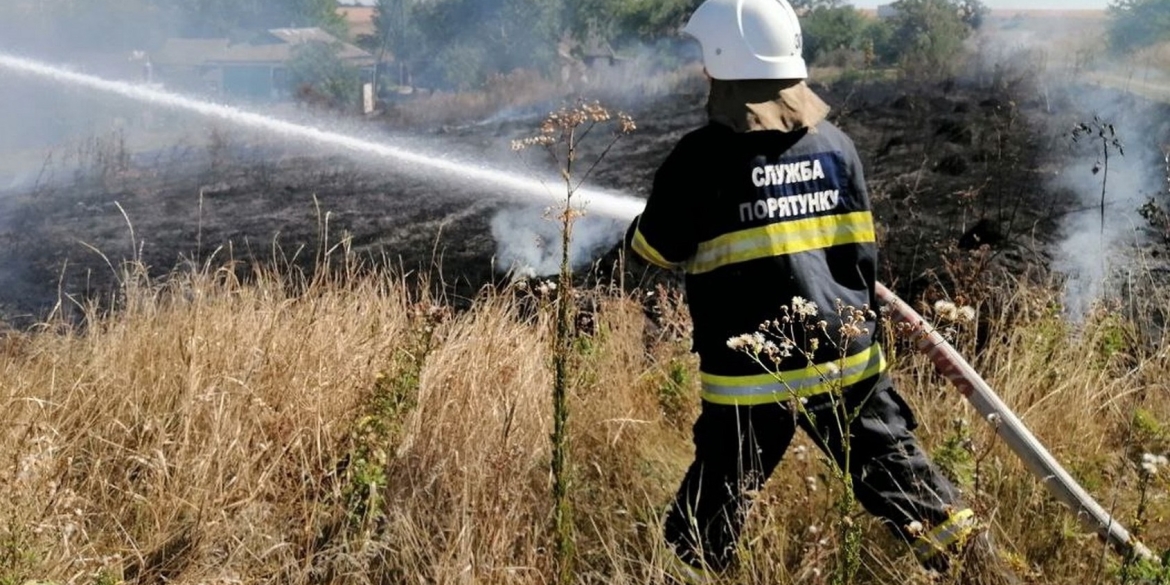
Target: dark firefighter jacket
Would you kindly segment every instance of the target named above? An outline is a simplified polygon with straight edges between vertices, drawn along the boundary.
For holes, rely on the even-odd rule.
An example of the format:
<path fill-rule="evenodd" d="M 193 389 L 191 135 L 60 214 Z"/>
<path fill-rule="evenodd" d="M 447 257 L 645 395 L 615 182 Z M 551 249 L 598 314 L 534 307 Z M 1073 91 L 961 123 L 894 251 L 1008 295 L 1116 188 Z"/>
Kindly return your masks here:
<path fill-rule="evenodd" d="M 852 141 L 829 121 L 820 121 L 810 130 L 739 132 L 713 122 L 684 136 L 656 173 L 647 206 L 627 232 L 627 243 L 641 258 L 663 268 L 684 270 L 686 294 L 693 323 L 693 348 L 699 355 L 704 400 L 714 403 L 748 405 L 816 395 L 874 377 L 887 369 L 872 312 L 878 307 L 875 290 L 877 254 L 873 219 L 862 167 Z M 727 345 L 730 338 L 759 332 L 763 322 L 784 317 L 784 305 L 792 318 L 794 305 L 815 302 L 817 314 L 804 319 L 806 324 L 779 324 L 795 347 L 777 363 L 763 355 L 756 359 Z M 863 310 L 862 335 L 850 338 L 842 335 L 841 306 Z M 782 339 L 767 336 L 779 346 Z"/>

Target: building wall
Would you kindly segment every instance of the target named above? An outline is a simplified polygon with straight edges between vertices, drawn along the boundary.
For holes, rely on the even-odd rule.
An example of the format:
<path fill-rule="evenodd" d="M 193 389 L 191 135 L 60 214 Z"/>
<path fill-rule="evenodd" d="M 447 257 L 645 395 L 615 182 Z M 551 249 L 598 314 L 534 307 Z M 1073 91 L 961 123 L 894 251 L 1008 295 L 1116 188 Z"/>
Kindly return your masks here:
<path fill-rule="evenodd" d="M 273 75 L 272 67 L 267 66 L 238 66 L 232 65 L 223 67 L 223 92 L 229 96 L 249 99 L 268 100 L 274 98 Z"/>

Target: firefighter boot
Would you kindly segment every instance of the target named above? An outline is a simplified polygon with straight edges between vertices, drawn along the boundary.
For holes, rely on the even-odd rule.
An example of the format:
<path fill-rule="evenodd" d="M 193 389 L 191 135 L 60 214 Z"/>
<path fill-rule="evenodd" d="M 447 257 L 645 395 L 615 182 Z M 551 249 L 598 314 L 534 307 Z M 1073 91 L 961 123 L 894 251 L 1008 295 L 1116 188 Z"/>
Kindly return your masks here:
<path fill-rule="evenodd" d="M 988 531 L 984 530 L 970 538 L 966 545 L 953 559 L 954 569 L 961 585 L 1023 585 L 1023 581 L 1000 555 Z"/>

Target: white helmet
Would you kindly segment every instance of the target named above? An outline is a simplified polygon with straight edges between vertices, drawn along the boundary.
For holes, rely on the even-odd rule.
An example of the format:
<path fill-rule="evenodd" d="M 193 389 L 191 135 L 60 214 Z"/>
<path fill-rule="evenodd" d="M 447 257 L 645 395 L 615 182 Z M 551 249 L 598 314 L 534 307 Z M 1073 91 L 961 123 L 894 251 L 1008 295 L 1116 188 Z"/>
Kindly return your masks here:
<path fill-rule="evenodd" d="M 693 14 L 682 32 L 694 38 L 701 44 L 704 64 L 711 78 L 722 80 L 772 79 L 807 79 L 807 67 L 802 55 L 802 44 L 801 30 L 796 13 L 786 0 L 706 0 Z"/>

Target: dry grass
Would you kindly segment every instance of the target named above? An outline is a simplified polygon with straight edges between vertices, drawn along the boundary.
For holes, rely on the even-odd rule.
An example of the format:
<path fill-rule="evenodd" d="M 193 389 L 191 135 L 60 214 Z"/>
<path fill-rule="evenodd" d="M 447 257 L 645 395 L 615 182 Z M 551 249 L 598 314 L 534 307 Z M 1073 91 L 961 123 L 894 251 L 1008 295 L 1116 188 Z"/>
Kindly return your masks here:
<path fill-rule="evenodd" d="M 649 55 L 639 55 L 611 67 L 601 65 L 591 68 L 571 68 L 563 71 L 560 79 L 552 79 L 534 71 L 520 70 L 493 75 L 479 89 L 459 92 L 423 92 L 389 105 L 385 116 L 393 123 L 411 126 L 443 126 L 465 124 L 470 121 L 505 119 L 510 115 L 536 111 L 542 115 L 549 104 L 567 100 L 571 97 L 585 95 L 605 101 L 639 101 L 673 92 L 694 92 L 706 86 L 701 67 L 693 63 L 670 70 L 661 70 L 649 61 Z"/>
<path fill-rule="evenodd" d="M 1154 76 L 1163 81 L 1170 79 L 1170 42 L 1163 42 L 1142 49 L 1131 56 L 1129 63 L 1136 67 L 1141 67 L 1150 71 L 1145 77 Z"/>
<path fill-rule="evenodd" d="M 533 291 L 487 292 L 467 311 L 442 319 L 441 303 L 384 274 L 297 285 L 293 280 L 263 273 L 246 285 L 224 271 L 176 277 L 162 289 L 128 287 L 124 309 L 108 317 L 93 312 L 85 327 L 50 326 L 0 340 L 0 401 L 5 411 L 0 443 L 0 584 L 41 579 L 64 583 L 166 582 L 185 583 L 549 583 L 553 578 L 549 467 L 552 302 Z M 694 363 L 675 327 L 647 327 L 643 297 L 592 289 L 597 328 L 576 343 L 570 427 L 579 583 L 662 583 L 658 518 L 690 458 L 689 425 L 695 413 Z M 1143 343 L 1131 323 L 1101 312 L 1078 331 L 1061 320 L 1044 290 L 1023 286 L 997 291 L 986 303 L 987 345 L 976 353 L 973 333 L 958 329 L 957 338 L 992 384 L 1071 471 L 1129 523 L 1139 496 L 1135 456 L 1168 448 L 1165 421 L 1170 419 L 1170 351 Z M 1100 568 L 1103 546 L 1084 534 L 921 358 L 901 352 L 895 362 L 902 392 L 919 411 L 922 437 L 950 472 L 978 481 L 965 487 L 1017 561 L 1047 583 L 1118 582 Z M 834 552 L 824 467 L 801 440 L 763 494 L 749 526 L 739 583 L 826 583 Z M 865 583 L 928 583 L 928 578 L 875 521 L 865 517 Z M 1155 488 L 1150 519 L 1170 515 L 1165 474 Z M 1160 551 L 1170 548 L 1170 525 L 1150 523 L 1146 541 Z M 665 325 L 685 326 L 676 296 L 658 301 Z M 1139 429 L 1130 424 L 1137 406 L 1149 414 Z M 975 454 L 954 448 L 969 433 Z"/>
<path fill-rule="evenodd" d="M 447 125 L 485 118 L 509 108 L 525 108 L 544 102 L 553 97 L 561 95 L 564 90 L 555 83 L 536 72 L 519 70 L 505 74 L 497 74 L 488 79 L 483 88 L 474 91 L 456 92 L 421 92 L 417 95 L 412 95 L 388 106 L 386 116 L 393 122 L 410 125 Z"/>
<path fill-rule="evenodd" d="M 989 16 L 993 18 L 1009 18 L 1032 19 L 1039 21 L 1086 20 L 1095 21 L 1106 20 L 1109 15 L 1107 11 L 1098 9 L 1018 9 L 1013 8 L 1009 9 L 991 9 Z"/>

